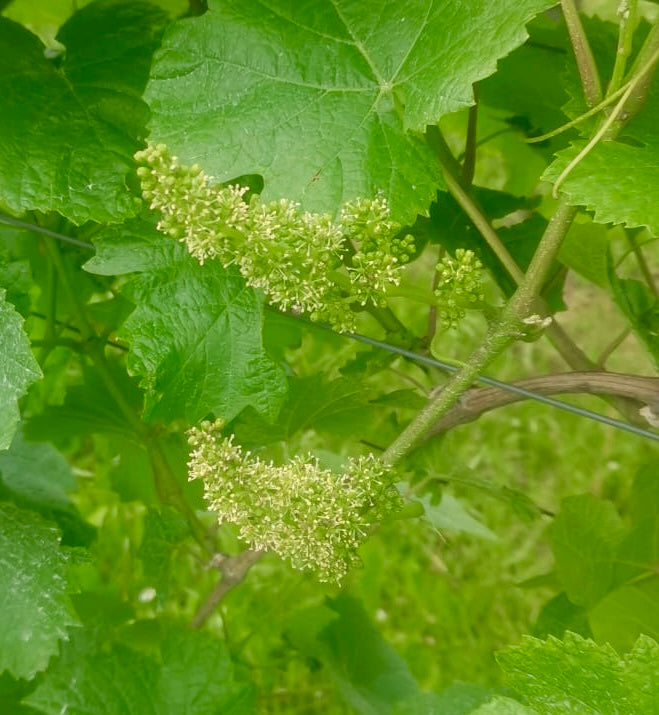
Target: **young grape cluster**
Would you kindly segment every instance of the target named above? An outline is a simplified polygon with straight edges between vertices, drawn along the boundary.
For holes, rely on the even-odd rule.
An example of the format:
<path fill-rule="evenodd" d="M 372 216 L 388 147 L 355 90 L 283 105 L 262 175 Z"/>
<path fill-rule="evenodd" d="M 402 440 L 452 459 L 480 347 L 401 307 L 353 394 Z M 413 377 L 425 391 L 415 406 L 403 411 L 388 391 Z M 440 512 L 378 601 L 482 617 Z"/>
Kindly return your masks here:
<path fill-rule="evenodd" d="M 307 314 L 312 320 L 323 321 L 342 331 L 355 329 L 353 305 L 383 305 L 388 287 L 399 284 L 401 269 L 413 256 L 414 244 L 411 236 L 399 236 L 400 226 L 391 220 L 389 206 L 384 198 L 362 199 L 344 204 L 338 223 L 328 215 L 301 211 L 299 204 L 286 198 L 266 203 L 256 194 L 246 200 L 247 188 L 236 185 L 225 186 L 214 184 L 199 166 L 182 166 L 164 144 L 150 144 L 135 156 L 143 165 L 138 168 L 144 198 L 152 208 L 161 211 L 160 230 L 185 243 L 190 253 L 202 263 L 217 258 L 225 266 L 236 264 L 248 285 L 262 290 L 272 304 L 284 310 Z"/>
<path fill-rule="evenodd" d="M 190 480 L 201 479 L 204 484 L 206 500 L 220 521 L 235 524 L 239 529 L 239 536 L 254 550 L 276 552 L 296 569 L 314 572 L 320 581 L 340 583 L 351 568 L 360 563 L 357 551 L 372 527 L 400 506 L 400 497 L 394 485 L 392 470 L 372 455 L 350 459 L 341 473 L 320 467 L 317 460 L 311 457 L 297 457 L 281 467 L 260 459 L 222 435 L 224 421 L 206 422 L 188 432 L 191 449 L 189 465 Z"/>
<path fill-rule="evenodd" d="M 482 264 L 473 251 L 460 248 L 455 251 L 455 257 L 445 254 L 436 267 L 438 281 L 435 293 L 439 300 L 438 316 L 450 327 L 456 327 L 465 314 L 465 307 L 475 307 L 484 300 L 484 296 L 482 284 Z"/>

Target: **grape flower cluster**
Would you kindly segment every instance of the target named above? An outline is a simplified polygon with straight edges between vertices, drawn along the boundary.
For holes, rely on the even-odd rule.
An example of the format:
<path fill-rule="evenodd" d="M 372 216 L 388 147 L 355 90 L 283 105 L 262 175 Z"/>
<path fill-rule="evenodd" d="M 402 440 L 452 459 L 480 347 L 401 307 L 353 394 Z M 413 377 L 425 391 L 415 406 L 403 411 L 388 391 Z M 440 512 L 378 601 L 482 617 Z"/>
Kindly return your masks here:
<path fill-rule="evenodd" d="M 473 251 L 458 248 L 453 257 L 448 254 L 444 255 L 436 267 L 438 282 L 434 293 L 439 299 L 438 316 L 450 327 L 456 327 L 465 314 L 465 307 L 474 307 L 485 299 L 482 286 L 482 264 Z"/>
<path fill-rule="evenodd" d="M 384 198 L 362 199 L 344 204 L 338 223 L 327 214 L 302 212 L 298 203 L 287 199 L 264 203 L 256 193 L 247 200 L 248 188 L 236 185 L 225 186 L 214 184 L 198 165 L 184 166 L 169 151 L 166 145 L 150 143 L 136 155 L 143 196 L 152 209 L 161 211 L 160 230 L 186 244 L 189 252 L 202 263 L 216 258 L 226 267 L 236 264 L 247 284 L 264 292 L 270 303 L 284 310 L 307 314 L 313 320 L 324 321 L 341 331 L 354 330 L 354 314 L 350 307 L 352 303 L 382 305 L 388 287 L 399 283 L 401 267 L 411 259 L 414 249 L 412 236 L 399 237 L 400 226 L 390 219 L 389 206 Z"/>
<path fill-rule="evenodd" d="M 230 523 L 238 526 L 240 538 L 254 550 L 274 552 L 289 562 L 295 569 L 314 572 L 320 581 L 340 584 L 350 569 L 360 563 L 357 551 L 372 527 L 400 506 L 400 497 L 394 485 L 392 470 L 372 455 L 350 459 L 341 474 L 322 468 L 313 457 L 297 457 L 281 466 L 262 460 L 234 443 L 233 436 L 222 436 L 223 420 L 203 422 L 188 432 L 190 446 L 189 479 L 202 479 L 209 508 L 217 514 L 220 523 Z"/>

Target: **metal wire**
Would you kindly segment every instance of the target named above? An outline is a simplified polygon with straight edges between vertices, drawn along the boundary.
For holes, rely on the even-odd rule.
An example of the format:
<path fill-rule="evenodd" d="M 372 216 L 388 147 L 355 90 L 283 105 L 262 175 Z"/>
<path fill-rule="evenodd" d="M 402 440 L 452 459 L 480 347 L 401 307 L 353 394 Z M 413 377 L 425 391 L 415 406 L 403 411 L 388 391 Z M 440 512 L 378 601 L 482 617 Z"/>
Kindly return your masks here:
<path fill-rule="evenodd" d="M 55 232 L 37 225 L 21 221 L 4 215 L 0 215 L 0 223 L 2 223 L 18 229 L 32 231 L 46 235 L 67 243 L 90 250 L 94 250 L 94 246 L 63 234 Z"/>
<path fill-rule="evenodd" d="M 483 375 L 479 375 L 474 379 L 481 383 L 501 389 L 533 400 L 613 427 L 655 441 L 659 441 L 659 434 L 587 409 L 571 405 L 562 401 Z M 457 366 L 398 347 L 369 337 L 354 333 L 341 333 L 347 338 L 397 354 L 419 363 L 438 368 L 446 372 L 455 373 L 461 369 Z M 334 332 L 329 326 L 314 324 L 318 327 Z"/>
<path fill-rule="evenodd" d="M 492 386 L 597 422 L 655 441 L 659 441 L 659 434 L 587 409 L 571 405 L 562 401 L 483 375 L 477 375 L 475 380 L 486 385 Z M 329 326 L 313 322 L 299 316 L 285 314 L 289 317 L 307 324 L 401 356 L 416 362 L 440 369 L 449 373 L 456 373 L 460 368 L 454 365 L 426 356 L 356 333 L 338 333 Z M 95 250 L 92 245 L 53 231 L 0 214 L 0 222 L 16 228 L 38 232 L 89 250 Z"/>

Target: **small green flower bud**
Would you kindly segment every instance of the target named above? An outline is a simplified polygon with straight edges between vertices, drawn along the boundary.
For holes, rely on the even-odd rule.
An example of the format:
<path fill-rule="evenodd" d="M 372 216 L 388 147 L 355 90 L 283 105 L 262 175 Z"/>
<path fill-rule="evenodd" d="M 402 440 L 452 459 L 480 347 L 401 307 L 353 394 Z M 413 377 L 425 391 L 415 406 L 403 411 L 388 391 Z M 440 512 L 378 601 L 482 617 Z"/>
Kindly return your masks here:
<path fill-rule="evenodd" d="M 456 327 L 465 315 L 465 308 L 484 300 L 481 278 L 483 265 L 472 251 L 460 248 L 455 251 L 455 257 L 445 254 L 436 267 L 438 281 L 435 293 L 440 301 L 438 314 L 449 327 Z"/>

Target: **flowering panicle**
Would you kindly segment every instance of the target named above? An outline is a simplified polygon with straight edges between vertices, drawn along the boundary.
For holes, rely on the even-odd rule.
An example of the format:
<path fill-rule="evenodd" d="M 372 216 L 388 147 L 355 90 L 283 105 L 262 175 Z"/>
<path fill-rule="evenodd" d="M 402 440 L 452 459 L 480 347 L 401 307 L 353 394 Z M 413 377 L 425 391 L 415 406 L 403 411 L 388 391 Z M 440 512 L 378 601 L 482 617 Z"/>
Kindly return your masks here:
<path fill-rule="evenodd" d="M 283 309 L 306 313 L 314 320 L 327 321 L 340 330 L 354 329 L 354 316 L 350 308 L 351 303 L 382 305 L 388 287 L 399 283 L 399 270 L 413 254 L 413 240 L 410 236 L 400 239 L 396 235 L 400 227 L 391 220 L 387 202 L 381 197 L 371 200 L 363 199 L 345 204 L 338 224 L 329 215 L 302 212 L 298 203 L 286 199 L 265 203 L 255 194 L 248 202 L 244 199 L 248 189 L 237 185 L 225 187 L 215 185 L 199 166 L 183 167 L 163 144 L 150 144 L 135 156 L 143 165 L 138 170 L 144 198 L 163 215 L 158 226 L 160 230 L 185 243 L 190 253 L 202 263 L 216 257 L 224 266 L 237 265 L 248 285 L 263 290 L 271 303 Z M 354 253 L 346 263 L 349 252 Z"/>
<path fill-rule="evenodd" d="M 389 284 L 399 285 L 399 268 L 410 260 L 414 252 L 414 238 L 409 234 L 400 239 L 396 235 L 401 227 L 391 220 L 389 206 L 382 196 L 373 200 L 367 199 L 359 199 L 345 204 L 341 212 L 340 221 L 344 233 L 357 245 L 349 271 L 352 281 L 360 287 L 362 306 L 371 301 L 376 304 L 382 304 L 384 293 Z"/>
<path fill-rule="evenodd" d="M 188 466 L 190 479 L 203 479 L 206 501 L 221 521 L 238 525 L 240 537 L 254 550 L 271 551 L 288 560 L 295 569 L 314 571 L 320 581 L 340 583 L 351 567 L 359 563 L 357 549 L 365 539 L 371 526 L 382 520 L 385 515 L 399 508 L 400 497 L 392 482 L 392 473 L 388 467 L 372 456 L 350 459 L 344 471 L 338 474 L 320 467 L 316 459 L 297 457 L 281 467 L 261 460 L 233 443 L 233 437 L 222 437 L 223 420 L 204 423 L 188 432 L 192 450 Z"/>
<path fill-rule="evenodd" d="M 440 300 L 438 311 L 439 316 L 451 327 L 457 327 L 458 323 L 465 315 L 465 308 L 484 300 L 482 285 L 482 264 L 472 251 L 460 248 L 455 251 L 455 257 L 445 254 L 437 265 L 436 269 L 439 279 L 436 289 L 435 294 Z"/>

